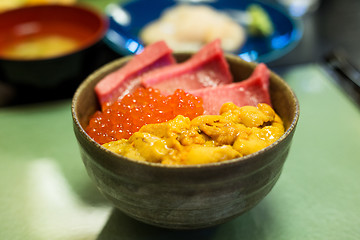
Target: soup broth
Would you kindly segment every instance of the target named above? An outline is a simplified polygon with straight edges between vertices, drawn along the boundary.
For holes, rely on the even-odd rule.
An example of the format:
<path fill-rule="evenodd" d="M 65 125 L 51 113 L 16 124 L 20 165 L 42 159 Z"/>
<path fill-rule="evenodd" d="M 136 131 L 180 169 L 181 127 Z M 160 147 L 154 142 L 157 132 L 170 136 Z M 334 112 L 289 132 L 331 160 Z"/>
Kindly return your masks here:
<path fill-rule="evenodd" d="M 48 35 L 32 35 L 24 37 L 8 44 L 2 48 L 2 51 L 0 51 L 0 55 L 7 58 L 20 59 L 38 59 L 52 57 L 69 53 L 74 50 L 79 46 L 80 42 L 76 39 L 70 37 L 59 35 L 53 34 Z"/>

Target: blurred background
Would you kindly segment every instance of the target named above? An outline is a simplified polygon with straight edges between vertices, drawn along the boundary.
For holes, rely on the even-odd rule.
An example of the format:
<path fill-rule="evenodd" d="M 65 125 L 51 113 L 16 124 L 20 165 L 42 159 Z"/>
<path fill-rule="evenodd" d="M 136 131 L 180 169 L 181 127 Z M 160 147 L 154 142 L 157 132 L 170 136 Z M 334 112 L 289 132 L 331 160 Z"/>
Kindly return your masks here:
<path fill-rule="evenodd" d="M 341 1 L 331 0 L 324 1 L 320 0 L 263 0 L 263 2 L 288 11 L 289 15 L 301 23 L 302 35 L 300 41 L 290 52 L 278 58 L 272 60 L 267 64 L 273 68 L 278 68 L 279 70 L 296 65 L 317 62 L 323 62 L 335 51 L 344 55 L 356 70 L 360 64 L 360 48 L 358 43 L 359 35 L 359 17 L 360 2 L 355 0 L 345 0 Z M 70 98 L 79 81 L 75 81 L 76 83 L 58 86 L 58 91 L 42 91 L 35 88 L 30 92 L 27 86 L 19 86 L 6 83 L 6 78 L 2 82 L 0 78 L 0 106 L 19 104 L 62 98 Z M 101 50 L 93 60 L 94 65 L 89 69 L 87 73 L 108 62 L 121 56 L 122 55 L 112 49 L 105 43 L 101 42 Z M 97 0 L 78 0 L 77 3 L 88 5 L 95 8 L 100 11 L 105 12 L 106 7 L 114 1 L 105 0 L 103 1 Z M 18 7 L 25 4 L 26 0 L 1 0 L 0 10 L 4 11 L 7 9 Z M 50 3 L 56 1 L 36 0 L 28 0 L 31 5 L 44 3 L 46 2 Z M 76 0 L 58 0 L 66 4 L 74 4 Z"/>
<path fill-rule="evenodd" d="M 301 116 L 294 143 L 279 183 L 264 201 L 248 213 L 222 226 L 195 231 L 176 231 L 159 229 L 138 222 L 113 209 L 92 184 L 84 168 L 71 126 L 71 99 L 77 87 L 92 71 L 123 55 L 101 39 L 96 45 L 96 54 L 86 58 L 92 63 L 80 75 L 50 88 L 11 83 L 2 70 L 3 63 L 9 60 L 0 58 L 0 162 L 2 166 L 0 170 L 0 239 L 53 239 L 66 240 L 103 239 L 253 239 L 257 240 L 270 239 L 282 240 L 299 239 L 360 239 L 358 204 L 360 200 L 359 173 L 359 129 L 360 77 L 360 0 L 261 0 L 266 4 L 287 13 L 290 19 L 298 23 L 302 35 L 291 50 L 284 55 L 267 62 L 268 66 L 286 80 L 294 90 L 300 100 Z M 129 1 L 91 0 L 59 0 L 61 4 L 89 6 L 104 17 L 110 3 L 124 3 Z M 40 5 L 52 3 L 57 0 L 0 0 L 0 11 L 3 13 L 29 5 Z M 8 22 L 0 22 L 0 31 L 7 28 Z M 155 9 L 142 9 L 151 13 Z"/>

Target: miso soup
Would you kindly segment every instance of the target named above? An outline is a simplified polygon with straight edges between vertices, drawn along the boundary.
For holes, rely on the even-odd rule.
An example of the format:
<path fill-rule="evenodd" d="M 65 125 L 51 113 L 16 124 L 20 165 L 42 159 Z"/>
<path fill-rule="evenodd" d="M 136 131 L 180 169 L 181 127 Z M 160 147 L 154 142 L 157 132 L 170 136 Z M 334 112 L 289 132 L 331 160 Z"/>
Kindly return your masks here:
<path fill-rule="evenodd" d="M 38 59 L 59 56 L 74 51 L 80 44 L 78 40 L 67 36 L 57 35 L 53 34 L 49 35 L 37 35 L 37 34 L 20 38 L 15 41 L 9 43 L 0 50 L 0 56 L 8 58 L 17 59 Z"/>

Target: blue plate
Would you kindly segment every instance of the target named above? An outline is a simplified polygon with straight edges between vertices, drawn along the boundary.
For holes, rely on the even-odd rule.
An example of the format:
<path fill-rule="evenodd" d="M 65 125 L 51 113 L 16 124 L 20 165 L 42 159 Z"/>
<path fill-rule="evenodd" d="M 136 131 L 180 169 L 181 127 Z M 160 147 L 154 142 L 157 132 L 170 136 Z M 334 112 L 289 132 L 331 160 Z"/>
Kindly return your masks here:
<path fill-rule="evenodd" d="M 299 41 L 302 35 L 302 30 L 300 22 L 293 18 L 280 8 L 260 2 L 247 0 L 203 0 L 195 2 L 208 5 L 222 11 L 228 12 L 230 16 L 238 11 L 240 13 L 244 12 L 249 5 L 255 3 L 259 4 L 268 14 L 272 21 L 274 28 L 274 33 L 268 37 L 256 37 L 248 36 L 244 46 L 237 52 L 233 53 L 248 61 L 265 62 L 270 62 L 283 56 L 293 49 Z M 135 0 L 122 5 L 118 4 L 110 4 L 107 8 L 107 12 L 110 22 L 109 29 L 104 40 L 115 51 L 122 55 L 127 55 L 136 54 L 143 50 L 144 45 L 138 37 L 139 31 L 149 22 L 159 18 L 163 10 L 185 0 Z M 194 2 L 189 0 L 185 2 Z"/>

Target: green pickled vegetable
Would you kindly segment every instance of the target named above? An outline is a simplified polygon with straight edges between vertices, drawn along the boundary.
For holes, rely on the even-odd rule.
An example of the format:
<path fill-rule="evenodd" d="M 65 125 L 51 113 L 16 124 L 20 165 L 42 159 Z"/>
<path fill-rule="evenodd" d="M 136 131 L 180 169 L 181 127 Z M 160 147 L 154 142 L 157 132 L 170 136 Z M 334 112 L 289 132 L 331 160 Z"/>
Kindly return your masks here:
<path fill-rule="evenodd" d="M 247 9 L 247 11 L 250 16 L 250 24 L 248 25 L 249 33 L 250 35 L 267 37 L 273 34 L 274 30 L 274 27 L 272 21 L 270 17 L 267 13 L 260 5 L 256 4 L 251 4 Z"/>

